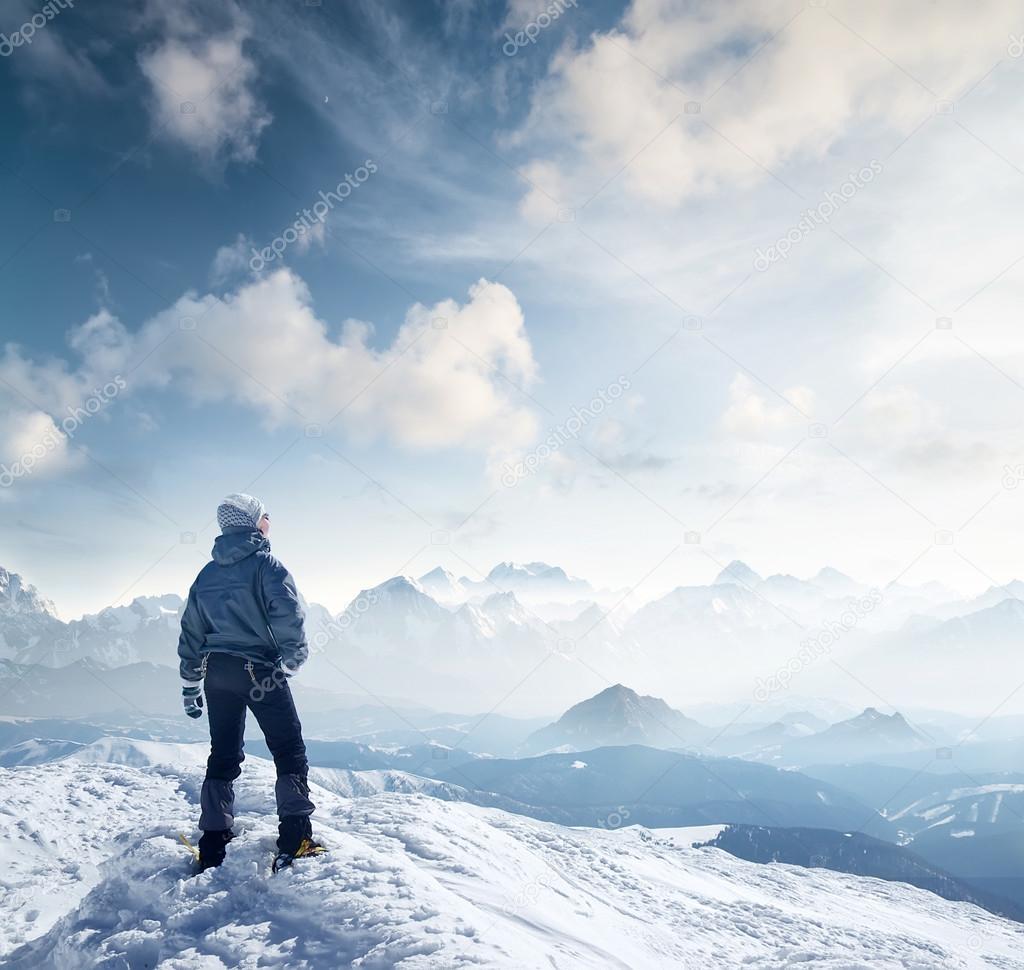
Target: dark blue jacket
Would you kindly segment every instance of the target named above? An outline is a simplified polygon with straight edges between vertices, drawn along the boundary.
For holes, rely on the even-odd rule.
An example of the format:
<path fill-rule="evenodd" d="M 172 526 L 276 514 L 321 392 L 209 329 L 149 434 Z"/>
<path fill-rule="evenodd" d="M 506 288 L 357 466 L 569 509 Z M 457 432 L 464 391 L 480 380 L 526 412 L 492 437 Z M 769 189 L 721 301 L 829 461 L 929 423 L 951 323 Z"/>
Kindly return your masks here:
<path fill-rule="evenodd" d="M 293 577 L 270 552 L 270 543 L 258 530 L 242 527 L 226 529 L 214 542 L 211 562 L 202 569 L 190 590 L 182 620 L 178 649 L 181 679 L 192 684 L 200 681 L 203 655 L 212 652 L 224 652 L 263 664 L 283 664 L 292 672 L 307 659 L 308 649 L 304 628 L 304 616 Z"/>

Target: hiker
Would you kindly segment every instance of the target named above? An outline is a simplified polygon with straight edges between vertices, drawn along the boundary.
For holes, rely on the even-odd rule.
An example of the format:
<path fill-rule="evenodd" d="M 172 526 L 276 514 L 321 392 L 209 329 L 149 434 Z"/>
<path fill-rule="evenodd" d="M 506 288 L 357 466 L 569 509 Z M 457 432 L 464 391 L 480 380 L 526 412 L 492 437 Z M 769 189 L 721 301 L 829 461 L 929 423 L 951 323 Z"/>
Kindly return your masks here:
<path fill-rule="evenodd" d="M 293 577 L 270 552 L 270 519 L 261 500 L 239 492 L 226 497 L 216 511 L 221 534 L 214 542 L 211 561 L 202 569 L 191 588 L 182 618 L 178 648 L 185 714 L 193 718 L 201 717 L 204 687 L 212 744 L 201 794 L 199 865 L 202 871 L 223 863 L 227 843 L 233 838 L 234 781 L 241 772 L 246 709 L 252 710 L 274 759 L 277 775 L 275 791 L 279 822 L 278 854 L 273 863 L 274 872 L 296 859 L 325 851 L 312 837 L 310 816 L 314 810 L 307 782 L 308 764 L 299 720 L 288 681 L 308 657 L 303 614 Z"/>

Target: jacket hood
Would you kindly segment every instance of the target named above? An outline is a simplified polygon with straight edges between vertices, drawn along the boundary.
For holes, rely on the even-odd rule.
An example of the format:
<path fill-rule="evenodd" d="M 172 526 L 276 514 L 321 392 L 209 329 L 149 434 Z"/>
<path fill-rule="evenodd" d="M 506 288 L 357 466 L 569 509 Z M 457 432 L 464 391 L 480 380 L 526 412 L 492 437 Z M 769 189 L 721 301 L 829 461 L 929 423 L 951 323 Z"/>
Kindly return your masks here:
<path fill-rule="evenodd" d="M 212 551 L 212 557 L 215 562 L 223 566 L 232 565 L 261 550 L 269 551 L 271 542 L 257 530 L 244 527 L 233 527 L 224 530 L 223 534 L 215 539 Z"/>

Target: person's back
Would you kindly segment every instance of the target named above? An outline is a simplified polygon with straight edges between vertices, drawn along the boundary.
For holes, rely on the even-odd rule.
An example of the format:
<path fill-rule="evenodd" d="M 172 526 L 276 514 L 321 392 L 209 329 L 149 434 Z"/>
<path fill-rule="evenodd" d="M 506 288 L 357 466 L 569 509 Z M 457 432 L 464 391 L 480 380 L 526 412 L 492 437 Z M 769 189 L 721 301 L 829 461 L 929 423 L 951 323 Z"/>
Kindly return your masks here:
<path fill-rule="evenodd" d="M 318 853 L 322 848 L 312 840 L 310 817 L 314 809 L 307 784 L 308 764 L 299 721 L 287 680 L 308 657 L 303 614 L 292 576 L 270 552 L 268 515 L 259 499 L 243 494 L 228 495 L 217 510 L 222 533 L 215 541 L 211 561 L 200 572 L 189 593 L 182 619 L 178 649 L 185 710 L 190 717 L 201 717 L 203 687 L 206 696 L 211 738 L 211 750 L 201 796 L 200 864 L 204 869 L 221 864 L 233 832 L 234 781 L 241 771 L 246 710 L 253 711 L 277 766 L 276 798 L 280 822 L 276 868 L 300 856 Z"/>

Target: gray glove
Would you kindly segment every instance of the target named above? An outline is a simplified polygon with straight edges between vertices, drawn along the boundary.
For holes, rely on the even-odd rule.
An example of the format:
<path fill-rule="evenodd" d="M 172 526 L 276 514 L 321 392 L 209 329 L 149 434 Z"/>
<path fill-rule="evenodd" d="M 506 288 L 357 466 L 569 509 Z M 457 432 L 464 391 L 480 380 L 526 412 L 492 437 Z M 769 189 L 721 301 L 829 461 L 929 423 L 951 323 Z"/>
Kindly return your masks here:
<path fill-rule="evenodd" d="M 200 686 L 184 686 L 182 690 L 182 695 L 185 714 L 194 719 L 201 717 L 203 704 L 203 698 Z"/>

